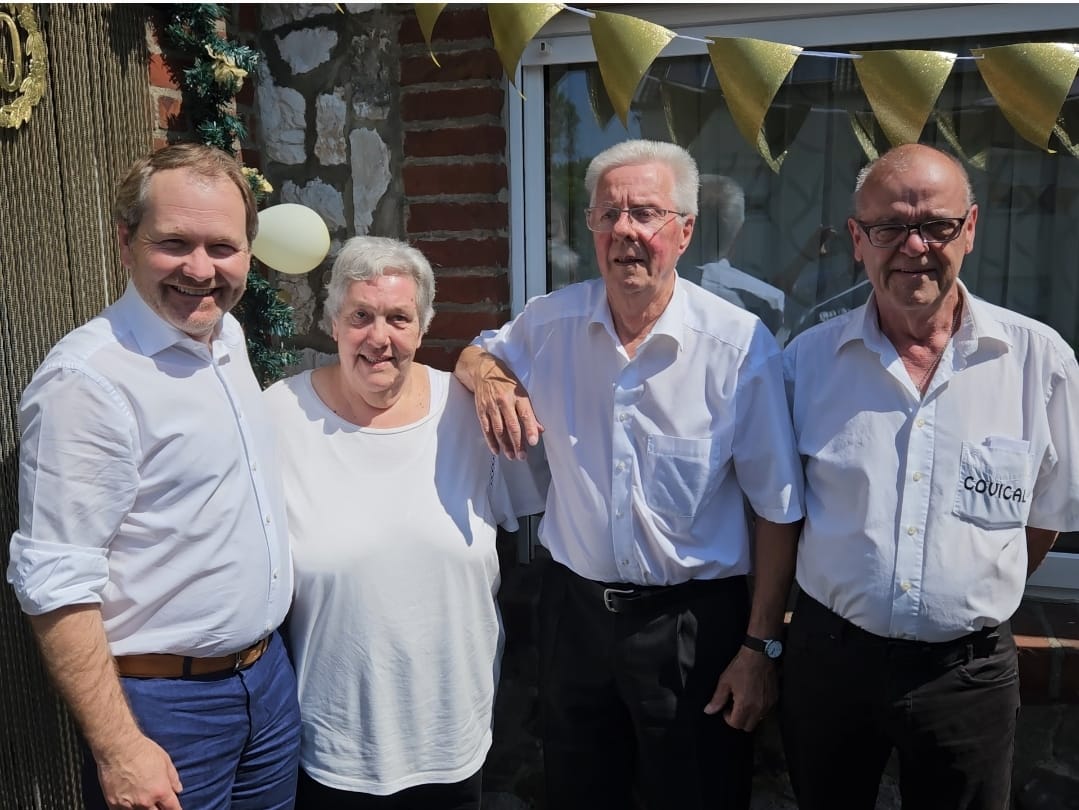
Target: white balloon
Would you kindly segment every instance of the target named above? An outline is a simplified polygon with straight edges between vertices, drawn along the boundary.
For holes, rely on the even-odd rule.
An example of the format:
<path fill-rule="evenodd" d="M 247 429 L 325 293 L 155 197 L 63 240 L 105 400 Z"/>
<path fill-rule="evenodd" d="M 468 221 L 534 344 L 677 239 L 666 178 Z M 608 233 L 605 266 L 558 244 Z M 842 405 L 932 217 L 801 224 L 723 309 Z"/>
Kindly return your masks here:
<path fill-rule="evenodd" d="M 326 256 L 330 247 L 330 236 L 325 223 L 319 214 L 307 206 L 291 203 L 285 203 L 269 207 L 259 212 L 259 232 L 251 246 L 252 254 L 261 262 L 279 272 L 287 274 L 301 274 L 306 273 L 318 266 Z"/>

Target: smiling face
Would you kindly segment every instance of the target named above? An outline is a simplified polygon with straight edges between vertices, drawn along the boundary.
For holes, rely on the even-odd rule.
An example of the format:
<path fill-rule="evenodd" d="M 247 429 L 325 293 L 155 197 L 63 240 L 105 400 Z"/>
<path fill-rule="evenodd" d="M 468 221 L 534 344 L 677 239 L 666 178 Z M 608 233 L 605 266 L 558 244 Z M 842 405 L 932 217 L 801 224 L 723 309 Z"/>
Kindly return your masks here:
<path fill-rule="evenodd" d="M 386 273 L 365 281 L 353 281 L 349 287 L 340 312 L 334 320 L 332 332 L 338 347 L 342 379 L 350 396 L 358 396 L 369 406 L 382 409 L 394 403 L 405 388 L 422 335 L 416 300 L 416 283 L 410 276 Z"/>
<path fill-rule="evenodd" d="M 593 232 L 598 269 L 605 283 L 609 302 L 616 312 L 624 305 L 636 308 L 651 301 L 666 302 L 674 288 L 676 262 L 689 245 L 695 218 L 672 216 L 653 233 L 649 233 L 624 213 L 610 232 Z M 666 163 L 654 162 L 615 167 L 607 171 L 597 182 L 591 205 L 623 208 L 649 206 L 672 210 L 678 207 L 673 203 L 674 175 Z"/>
<path fill-rule="evenodd" d="M 122 263 L 130 270 L 134 286 L 148 306 L 164 320 L 194 339 L 208 342 L 226 312 L 238 302 L 244 293 L 250 258 L 244 202 L 239 190 L 228 178 L 210 179 L 182 168 L 159 171 L 150 178 L 144 211 L 140 224 L 133 230 L 123 223 L 116 226 Z"/>
<path fill-rule="evenodd" d="M 967 214 L 967 184 L 960 169 L 945 155 L 923 146 L 912 145 L 893 150 L 893 158 L 881 163 L 867 178 L 857 198 L 857 219 L 867 225 L 887 223 L 909 224 L 944 218 L 967 217 L 958 238 L 946 243 L 926 244 L 915 231 L 897 246 L 882 248 L 873 246 L 855 218 L 847 221 L 852 238 L 855 257 L 863 262 L 882 317 L 931 313 L 959 293 L 956 282 L 965 255 L 973 249 L 978 208 L 973 204 Z"/>

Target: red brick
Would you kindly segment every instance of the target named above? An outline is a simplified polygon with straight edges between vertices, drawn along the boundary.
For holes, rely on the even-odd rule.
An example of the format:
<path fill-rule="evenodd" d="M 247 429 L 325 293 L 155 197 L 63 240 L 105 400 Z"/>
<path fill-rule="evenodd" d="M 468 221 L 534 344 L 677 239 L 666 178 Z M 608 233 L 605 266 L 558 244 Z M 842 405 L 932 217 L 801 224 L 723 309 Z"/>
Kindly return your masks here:
<path fill-rule="evenodd" d="M 504 203 L 481 203 L 429 203 L 413 204 L 408 207 L 407 232 L 412 233 L 422 233 L 436 231 L 464 231 L 504 229 L 508 227 L 508 206 Z"/>
<path fill-rule="evenodd" d="M 509 260 L 509 241 L 504 238 L 495 237 L 484 239 L 472 239 L 418 240 L 412 243 L 415 248 L 421 251 L 435 268 L 494 267 L 507 267 Z"/>
<path fill-rule="evenodd" d="M 239 3 L 234 6 L 236 14 L 237 27 L 242 31 L 247 32 L 251 32 L 256 30 L 258 26 L 258 5 L 247 3 Z"/>
<path fill-rule="evenodd" d="M 453 371 L 458 357 L 463 347 L 467 345 L 467 341 L 458 341 L 455 346 L 441 345 L 428 345 L 425 341 L 416 352 L 416 360 L 421 363 L 445 371 Z"/>
<path fill-rule="evenodd" d="M 451 194 L 487 194 L 496 195 L 507 188 L 508 180 L 506 167 L 501 164 L 489 163 L 422 165 L 413 165 L 405 166 L 402 175 L 406 196 L 411 197 Z"/>
<path fill-rule="evenodd" d="M 182 76 L 182 71 L 185 67 L 189 67 L 190 63 L 183 65 L 175 58 L 167 58 L 160 54 L 151 54 L 149 61 L 149 80 L 151 86 L 180 90 L 179 82 Z"/>
<path fill-rule="evenodd" d="M 403 96 L 401 110 L 402 119 L 406 121 L 428 121 L 446 119 L 456 119 L 479 116 L 501 116 L 505 98 L 504 90 L 499 87 L 474 87 L 462 89 L 444 89 L 422 92 L 407 93 Z"/>
<path fill-rule="evenodd" d="M 171 130 L 188 130 L 190 127 L 187 115 L 183 111 L 182 101 L 174 97 L 162 95 L 157 98 L 158 124 L 161 128 Z"/>
<path fill-rule="evenodd" d="M 476 304 L 481 303 L 493 303 L 506 306 L 509 299 L 509 283 L 507 274 L 492 275 L 444 275 L 440 274 L 436 277 L 437 287 L 437 300 L 441 303 Z"/>
<path fill-rule="evenodd" d="M 432 31 L 432 44 L 441 41 L 482 38 L 491 36 L 489 18 L 485 8 L 468 9 L 455 12 L 447 7 L 438 17 Z M 411 44 L 424 43 L 424 37 L 414 12 L 403 17 L 398 36 L 399 44 Z"/>
<path fill-rule="evenodd" d="M 402 88 L 413 84 L 489 80 L 502 80 L 503 68 L 496 52 L 492 49 L 474 50 L 459 53 L 437 54 L 439 65 L 434 64 L 429 54 L 402 59 L 400 81 Z"/>
<path fill-rule="evenodd" d="M 506 147 L 506 133 L 502 126 L 484 126 L 405 132 L 404 151 L 406 157 L 436 157 L 493 154 L 503 155 Z"/>
<path fill-rule="evenodd" d="M 501 308 L 494 310 L 454 310 L 448 311 L 438 308 L 428 334 L 432 339 L 472 341 L 484 329 L 496 329 L 508 320 L 509 312 L 508 308 Z"/>

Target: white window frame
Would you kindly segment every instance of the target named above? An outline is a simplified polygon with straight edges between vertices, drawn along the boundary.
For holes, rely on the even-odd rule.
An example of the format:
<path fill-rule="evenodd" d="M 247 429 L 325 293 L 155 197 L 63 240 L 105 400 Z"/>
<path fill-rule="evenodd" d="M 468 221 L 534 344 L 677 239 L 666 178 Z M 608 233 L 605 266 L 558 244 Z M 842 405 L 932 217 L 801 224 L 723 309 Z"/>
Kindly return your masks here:
<path fill-rule="evenodd" d="M 724 36 L 752 37 L 807 48 L 880 42 L 1069 29 L 1079 31 L 1079 4 L 1016 3 L 1012 4 L 759 4 L 636 4 L 603 6 L 605 11 L 624 13 L 660 24 L 680 34 L 693 37 Z M 549 23 L 524 49 L 516 78 L 518 91 L 507 85 L 507 122 L 511 231 L 510 266 L 511 312 L 518 314 L 529 298 L 546 293 L 547 273 L 544 69 L 550 65 L 596 61 L 586 17 L 565 11 Z M 1079 554 L 1051 553 L 1029 582 L 1028 594 L 1048 598 L 1079 599 Z M 706 54 L 705 44 L 676 37 L 662 53 L 663 57 Z"/>

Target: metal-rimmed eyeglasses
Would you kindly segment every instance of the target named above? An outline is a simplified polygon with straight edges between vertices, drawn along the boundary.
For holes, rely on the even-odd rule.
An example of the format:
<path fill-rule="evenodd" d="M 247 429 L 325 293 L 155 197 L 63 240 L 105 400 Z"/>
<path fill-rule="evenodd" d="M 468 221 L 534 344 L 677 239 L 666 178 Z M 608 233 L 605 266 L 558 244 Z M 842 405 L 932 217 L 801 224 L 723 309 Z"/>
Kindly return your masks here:
<path fill-rule="evenodd" d="M 950 242 L 958 237 L 969 215 L 969 210 L 963 217 L 943 218 L 917 223 L 884 223 L 869 225 L 857 220 L 857 224 L 865 233 L 871 245 L 880 248 L 893 248 L 906 243 L 911 233 L 916 231 L 923 242 L 927 244 L 941 244 Z"/>
<path fill-rule="evenodd" d="M 612 231 L 624 212 L 628 214 L 633 224 L 649 232 L 654 232 L 671 220 L 671 216 L 687 216 L 683 212 L 651 206 L 637 206 L 626 208 L 622 208 L 610 206 L 585 207 L 586 225 L 591 231 L 603 233 Z"/>

